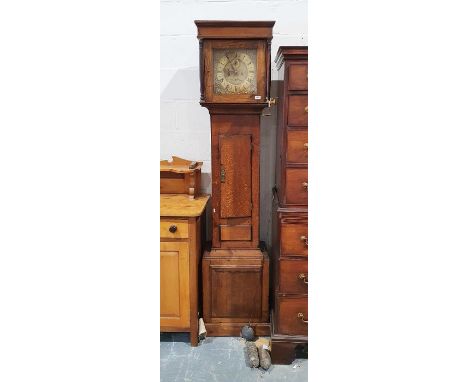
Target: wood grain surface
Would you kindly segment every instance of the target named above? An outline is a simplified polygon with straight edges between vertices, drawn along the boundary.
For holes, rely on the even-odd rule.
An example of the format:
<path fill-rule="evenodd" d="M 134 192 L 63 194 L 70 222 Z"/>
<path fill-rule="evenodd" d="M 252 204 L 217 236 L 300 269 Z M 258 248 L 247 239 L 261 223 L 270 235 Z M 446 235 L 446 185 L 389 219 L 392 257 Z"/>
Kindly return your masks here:
<path fill-rule="evenodd" d="M 220 182 L 222 203 L 221 204 L 220 214 L 221 218 L 226 218 L 247 217 L 251 216 L 252 202 L 252 181 L 251 176 L 252 170 L 251 155 L 252 135 L 239 134 L 237 135 L 223 135 L 219 137 L 220 145 L 220 158 L 221 170 L 224 174 Z"/>
<path fill-rule="evenodd" d="M 287 114 L 288 118 L 287 122 L 288 126 L 307 126 L 308 118 L 308 112 L 305 110 L 308 105 L 308 95 L 289 95 L 289 101 L 288 99 L 289 108 Z"/>
<path fill-rule="evenodd" d="M 286 134 L 287 145 L 286 154 L 286 159 L 287 163 L 294 163 L 307 164 L 308 160 L 308 134 L 307 130 L 288 130 Z"/>
<path fill-rule="evenodd" d="M 203 212 L 210 197 L 209 195 L 201 195 L 193 200 L 192 201 L 188 195 L 180 194 L 160 194 L 160 216 L 171 217 L 191 217 L 200 216 Z"/>
<path fill-rule="evenodd" d="M 189 251 L 187 242 L 160 242 L 160 286 L 161 290 L 160 309 L 160 322 L 161 326 L 167 325 L 168 326 L 189 327 L 190 323 L 189 284 Z"/>

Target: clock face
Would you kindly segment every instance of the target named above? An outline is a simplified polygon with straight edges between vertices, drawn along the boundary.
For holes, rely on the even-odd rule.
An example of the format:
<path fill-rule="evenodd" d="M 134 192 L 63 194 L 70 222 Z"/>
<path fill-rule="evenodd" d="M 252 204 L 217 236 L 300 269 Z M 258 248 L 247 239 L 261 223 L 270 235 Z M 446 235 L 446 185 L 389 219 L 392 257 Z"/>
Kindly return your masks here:
<path fill-rule="evenodd" d="M 214 71 L 214 90 L 215 94 L 255 94 L 257 91 L 257 74 L 256 49 L 213 49 Z"/>

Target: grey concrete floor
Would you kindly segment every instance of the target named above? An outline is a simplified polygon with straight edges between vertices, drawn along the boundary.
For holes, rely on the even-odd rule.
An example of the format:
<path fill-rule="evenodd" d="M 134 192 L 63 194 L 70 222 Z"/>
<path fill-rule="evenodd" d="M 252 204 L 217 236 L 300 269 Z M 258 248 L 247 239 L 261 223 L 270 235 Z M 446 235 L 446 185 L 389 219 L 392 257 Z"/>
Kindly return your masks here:
<path fill-rule="evenodd" d="M 160 382 L 225 382 L 276 381 L 303 382 L 307 381 L 307 359 L 297 359 L 290 365 L 273 365 L 266 371 L 260 368 L 251 369 L 248 365 L 245 352 L 245 343 L 243 339 L 234 337 L 210 337 L 200 342 L 199 347 L 190 347 L 188 333 L 162 333 L 160 345 Z"/>

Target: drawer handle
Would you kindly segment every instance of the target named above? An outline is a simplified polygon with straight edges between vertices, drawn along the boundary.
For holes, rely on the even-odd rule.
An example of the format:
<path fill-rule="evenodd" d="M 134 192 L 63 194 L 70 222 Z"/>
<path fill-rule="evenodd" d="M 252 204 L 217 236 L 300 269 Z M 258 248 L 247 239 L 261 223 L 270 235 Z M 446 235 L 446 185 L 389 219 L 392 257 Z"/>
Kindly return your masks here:
<path fill-rule="evenodd" d="M 302 187 L 306 189 L 307 191 L 308 187 L 308 183 L 307 182 L 303 182 L 302 185 Z"/>
<path fill-rule="evenodd" d="M 307 151 L 308 147 L 308 143 L 304 143 L 304 147 Z"/>
<path fill-rule="evenodd" d="M 305 245 L 308 246 L 308 240 L 307 236 L 302 236 L 301 235 L 300 240 L 304 241 Z"/>
<path fill-rule="evenodd" d="M 303 321 L 301 322 L 308 323 L 308 320 L 304 320 L 304 316 L 303 313 L 298 313 L 297 317 L 301 319 Z"/>
<path fill-rule="evenodd" d="M 308 112 L 308 106 L 305 106 L 305 109 L 304 109 L 307 114 Z"/>
<path fill-rule="evenodd" d="M 175 233 L 177 231 L 177 227 L 176 225 L 172 225 L 169 227 L 169 231 L 172 233 Z"/>
<path fill-rule="evenodd" d="M 303 281 L 306 284 L 308 284 L 308 276 L 303 273 L 302 273 L 298 275 L 298 279 Z"/>

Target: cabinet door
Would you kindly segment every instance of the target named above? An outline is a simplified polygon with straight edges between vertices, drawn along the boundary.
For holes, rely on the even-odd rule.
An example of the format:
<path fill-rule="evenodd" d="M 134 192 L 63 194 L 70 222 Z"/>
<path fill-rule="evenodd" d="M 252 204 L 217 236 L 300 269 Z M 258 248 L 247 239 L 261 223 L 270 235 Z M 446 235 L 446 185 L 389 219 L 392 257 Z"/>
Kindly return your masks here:
<path fill-rule="evenodd" d="M 189 286 L 189 255 L 188 242 L 181 242 L 176 241 L 172 242 L 160 242 L 160 323 L 161 327 L 167 326 L 173 328 L 189 328 L 190 324 L 190 319 L 189 315 L 190 309 Z"/>
<path fill-rule="evenodd" d="M 221 218 L 231 218 L 250 217 L 252 210 L 252 178 L 251 173 L 252 169 L 251 156 L 251 151 L 252 139 L 251 135 L 240 135 L 234 135 L 220 136 L 220 143 L 221 187 Z"/>

